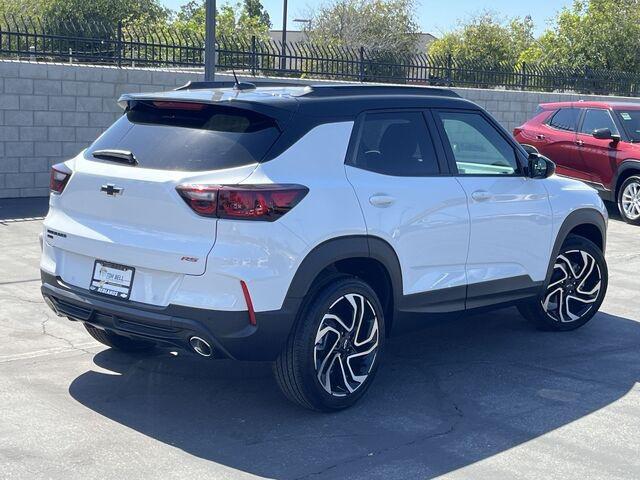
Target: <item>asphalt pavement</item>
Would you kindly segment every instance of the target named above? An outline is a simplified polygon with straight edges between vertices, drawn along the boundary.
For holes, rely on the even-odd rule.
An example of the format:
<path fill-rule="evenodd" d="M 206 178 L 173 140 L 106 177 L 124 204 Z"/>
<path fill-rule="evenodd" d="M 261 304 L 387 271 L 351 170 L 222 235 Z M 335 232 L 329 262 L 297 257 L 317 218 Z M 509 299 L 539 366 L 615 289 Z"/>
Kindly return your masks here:
<path fill-rule="evenodd" d="M 0 201 L 0 479 L 174 479 L 197 478 L 234 479 L 259 477 L 281 479 L 422 479 L 438 477 L 457 479 L 640 479 L 640 227 L 631 227 L 614 217 L 610 222 L 607 256 L 610 273 L 609 292 L 600 313 L 584 328 L 570 333 L 537 332 L 512 308 L 447 321 L 425 322 L 424 328 L 388 341 L 384 362 L 368 395 L 354 409 L 334 414 L 310 413 L 286 401 L 279 392 L 268 364 L 207 360 L 163 351 L 151 356 L 126 355 L 106 349 L 88 336 L 81 325 L 53 315 L 40 296 L 38 235 L 47 203 L 41 200 Z"/>

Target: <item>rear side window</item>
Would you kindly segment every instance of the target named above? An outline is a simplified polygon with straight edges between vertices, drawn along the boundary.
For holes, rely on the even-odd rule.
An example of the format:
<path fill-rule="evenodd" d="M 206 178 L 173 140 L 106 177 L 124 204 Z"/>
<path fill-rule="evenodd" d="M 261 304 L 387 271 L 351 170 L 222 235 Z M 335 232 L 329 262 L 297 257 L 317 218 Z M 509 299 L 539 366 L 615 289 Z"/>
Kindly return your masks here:
<path fill-rule="evenodd" d="M 548 124 L 553 127 L 561 130 L 572 131 L 576 131 L 577 127 L 577 124 L 580 112 L 580 109 L 574 108 L 562 108 L 555 113 L 551 118 Z"/>
<path fill-rule="evenodd" d="M 436 175 L 440 172 L 432 140 L 426 126 L 422 112 L 387 112 L 367 114 L 363 123 L 360 137 L 352 166 L 386 175 L 397 176 L 425 176 Z"/>
<path fill-rule="evenodd" d="M 227 106 L 158 101 L 154 102 L 137 102 L 90 147 L 86 154 L 89 159 L 98 161 L 91 156 L 93 151 L 113 149 L 131 151 L 139 162 L 138 168 L 190 171 L 203 171 L 236 167 L 259 162 L 281 133 L 274 119 L 251 111 Z"/>
<path fill-rule="evenodd" d="M 595 129 L 608 128 L 613 134 L 619 134 L 618 130 L 608 110 L 600 109 L 587 109 L 585 114 L 580 131 L 582 133 L 592 135 Z"/>

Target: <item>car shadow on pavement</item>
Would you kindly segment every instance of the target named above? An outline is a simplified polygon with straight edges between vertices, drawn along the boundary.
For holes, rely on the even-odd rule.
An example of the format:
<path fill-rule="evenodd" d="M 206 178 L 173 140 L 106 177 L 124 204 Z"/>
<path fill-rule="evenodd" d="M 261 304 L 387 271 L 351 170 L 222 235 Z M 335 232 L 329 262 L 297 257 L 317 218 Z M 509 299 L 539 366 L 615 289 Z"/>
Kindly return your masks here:
<path fill-rule="evenodd" d="M 332 414 L 311 413 L 287 402 L 279 393 L 268 364 L 207 360 L 164 352 L 150 357 L 130 356 L 106 349 L 93 357 L 99 371 L 89 371 L 74 379 L 69 392 L 81 404 L 120 424 L 196 456 L 252 474 L 274 478 L 300 478 L 319 475 L 325 478 L 431 478 L 492 456 L 585 417 L 623 397 L 640 379 L 640 322 L 602 313 L 579 331 L 564 333 L 539 332 L 533 328 L 512 308 L 446 322 L 434 322 L 419 331 L 388 340 L 384 362 L 368 395 L 354 409 Z"/>

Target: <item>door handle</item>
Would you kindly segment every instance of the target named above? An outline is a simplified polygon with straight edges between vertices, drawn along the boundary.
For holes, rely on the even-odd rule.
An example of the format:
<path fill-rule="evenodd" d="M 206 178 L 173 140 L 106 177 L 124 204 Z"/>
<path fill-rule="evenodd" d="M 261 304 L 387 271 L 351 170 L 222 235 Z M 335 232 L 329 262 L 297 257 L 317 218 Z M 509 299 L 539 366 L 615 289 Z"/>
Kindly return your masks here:
<path fill-rule="evenodd" d="M 536 138 L 539 140 L 544 140 L 546 138 L 545 135 L 541 134 L 537 134 L 539 135 L 536 135 Z"/>
<path fill-rule="evenodd" d="M 369 201 L 372 206 L 381 208 L 385 208 L 391 205 L 395 202 L 395 198 L 382 194 L 374 195 L 370 197 Z"/>
<path fill-rule="evenodd" d="M 576 145 L 580 147 L 584 146 L 584 141 L 580 140 L 577 140 L 576 143 Z"/>
<path fill-rule="evenodd" d="M 471 195 L 473 199 L 474 200 L 478 202 L 486 201 L 491 199 L 493 195 L 489 192 L 484 190 L 476 190 L 478 191 L 474 191 Z"/>

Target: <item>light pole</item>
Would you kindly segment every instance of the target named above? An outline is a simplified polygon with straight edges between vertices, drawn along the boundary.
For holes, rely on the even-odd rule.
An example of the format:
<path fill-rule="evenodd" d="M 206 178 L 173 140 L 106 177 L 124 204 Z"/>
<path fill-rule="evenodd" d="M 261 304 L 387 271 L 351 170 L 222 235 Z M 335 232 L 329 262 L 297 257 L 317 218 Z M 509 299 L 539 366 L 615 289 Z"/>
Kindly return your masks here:
<path fill-rule="evenodd" d="M 215 28 L 216 6 L 216 0 L 206 0 L 205 15 L 205 46 L 204 50 L 205 56 L 205 81 L 215 81 L 215 47 L 216 41 Z"/>
<path fill-rule="evenodd" d="M 286 70 L 286 60 L 285 56 L 286 52 L 286 44 L 287 22 L 287 11 L 288 9 L 287 4 L 287 0 L 283 0 L 283 18 L 282 37 L 282 41 L 281 64 L 281 70 Z"/>

